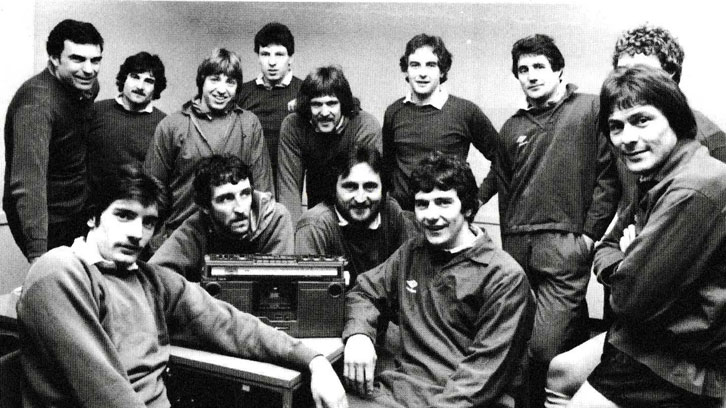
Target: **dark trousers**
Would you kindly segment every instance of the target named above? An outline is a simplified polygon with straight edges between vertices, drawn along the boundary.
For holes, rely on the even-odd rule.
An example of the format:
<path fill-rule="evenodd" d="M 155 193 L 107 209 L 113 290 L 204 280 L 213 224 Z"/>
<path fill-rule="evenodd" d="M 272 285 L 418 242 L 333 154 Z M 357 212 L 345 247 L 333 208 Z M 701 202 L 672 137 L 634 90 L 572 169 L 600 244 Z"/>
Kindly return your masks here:
<path fill-rule="evenodd" d="M 590 275 L 592 254 L 582 236 L 574 233 L 548 231 L 522 234 L 511 234 L 503 237 L 503 247 L 525 270 L 536 298 L 536 310 L 529 350 L 530 396 L 530 408 L 539 408 L 543 406 L 546 375 L 550 360 L 557 355 L 587 340 L 588 336 L 588 313 L 585 297 Z"/>

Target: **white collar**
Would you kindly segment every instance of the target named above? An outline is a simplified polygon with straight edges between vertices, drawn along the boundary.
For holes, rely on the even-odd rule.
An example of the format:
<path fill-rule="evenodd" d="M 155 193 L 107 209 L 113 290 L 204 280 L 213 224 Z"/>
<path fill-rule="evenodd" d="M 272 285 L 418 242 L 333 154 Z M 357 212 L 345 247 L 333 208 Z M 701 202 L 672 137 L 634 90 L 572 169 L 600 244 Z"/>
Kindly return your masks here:
<path fill-rule="evenodd" d="M 71 247 L 74 253 L 86 263 L 95 265 L 99 263 L 102 267 L 109 268 L 115 268 L 118 266 L 112 261 L 108 261 L 102 257 L 96 245 L 89 244 L 84 237 L 77 237 L 74 241 Z M 125 269 L 129 271 L 138 269 L 138 265 L 134 262 Z"/>
<path fill-rule="evenodd" d="M 441 110 L 447 101 L 449 97 L 449 93 L 443 87 L 439 85 L 436 90 L 434 90 L 431 96 L 427 102 L 419 106 L 431 105 L 432 106 L 439 110 Z M 404 99 L 404 103 L 409 103 L 417 105 L 413 99 L 413 92 L 409 89 Z"/>
<path fill-rule="evenodd" d="M 453 248 L 443 250 L 445 251 L 454 254 L 461 252 L 474 246 L 476 240 L 480 238 L 483 234 L 479 228 L 470 224 L 469 230 L 475 235 L 474 239 L 469 242 L 463 244 Z"/>
<path fill-rule="evenodd" d="M 279 82 L 272 86 L 267 82 L 266 82 L 262 73 L 258 74 L 255 81 L 256 85 L 265 87 L 266 89 L 279 88 L 284 88 L 289 86 L 292 80 L 293 76 L 292 70 L 288 70 L 288 71 L 284 78 Z"/>
<path fill-rule="evenodd" d="M 153 107 L 152 102 L 146 105 L 146 107 L 140 111 L 132 111 L 127 108 L 123 101 L 123 95 L 119 94 L 115 99 L 116 102 L 124 108 L 124 110 L 131 112 L 139 112 L 152 113 L 153 111 Z"/>

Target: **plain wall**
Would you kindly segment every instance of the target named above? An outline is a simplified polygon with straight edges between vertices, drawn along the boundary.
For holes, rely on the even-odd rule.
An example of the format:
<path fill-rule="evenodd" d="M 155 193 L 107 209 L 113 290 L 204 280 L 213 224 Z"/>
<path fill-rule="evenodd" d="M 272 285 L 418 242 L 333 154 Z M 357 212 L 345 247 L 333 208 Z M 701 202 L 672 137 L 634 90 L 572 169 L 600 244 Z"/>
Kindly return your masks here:
<path fill-rule="evenodd" d="M 173 112 L 196 93 L 195 80 L 197 65 L 216 47 L 226 47 L 239 53 L 242 58 L 245 80 L 253 79 L 259 70 L 252 46 L 254 34 L 268 21 L 279 21 L 289 26 L 296 38 L 293 72 L 302 79 L 313 67 L 330 64 L 341 65 L 355 94 L 361 99 L 364 108 L 382 121 L 385 107 L 406 92 L 407 86 L 398 67 L 398 60 L 408 39 L 421 32 L 442 36 L 454 57 L 446 88 L 453 94 L 472 100 L 482 108 L 498 129 L 516 109 L 524 106 L 524 99 L 518 83 L 511 73 L 511 44 L 519 38 L 534 33 L 545 33 L 554 37 L 566 59 L 565 80 L 578 84 L 582 91 L 596 93 L 610 68 L 614 43 L 622 31 L 645 22 L 664 26 L 677 36 L 687 53 L 681 85 L 693 104 L 722 127 L 726 127 L 726 117 L 721 100 L 726 90 L 726 83 L 715 80 L 711 70 L 723 67 L 726 57 L 722 51 L 712 51 L 722 36 L 719 6 L 691 1 L 686 9 L 683 2 L 615 2 L 607 5 L 563 4 L 514 4 L 364 3 L 174 2 L 128 1 L 122 2 L 39 1 L 29 4 L 0 4 L 4 57 L 3 78 L 8 78 L 0 88 L 0 111 L 4 111 L 20 83 L 46 66 L 45 40 L 52 27 L 65 17 L 92 22 L 106 39 L 100 79 L 101 91 L 98 100 L 114 97 L 117 93 L 115 79 L 119 66 L 127 56 L 143 50 L 160 55 L 167 68 L 168 86 L 156 106 L 167 112 Z M 10 236 L 6 225 L 0 225 L 0 256 L 9 261 L 0 263 L 0 293 L 5 293 L 22 279 L 24 262 Z M 496 202 L 483 207 L 477 218 L 498 238 Z M 490 165 L 478 152 L 471 152 L 469 160 L 480 182 Z"/>

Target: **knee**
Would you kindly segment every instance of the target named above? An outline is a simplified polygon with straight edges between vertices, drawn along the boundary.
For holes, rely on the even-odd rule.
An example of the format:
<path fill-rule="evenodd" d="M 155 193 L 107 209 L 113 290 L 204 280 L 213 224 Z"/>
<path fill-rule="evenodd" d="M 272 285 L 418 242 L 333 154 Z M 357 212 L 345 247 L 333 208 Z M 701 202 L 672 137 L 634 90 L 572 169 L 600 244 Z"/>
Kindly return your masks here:
<path fill-rule="evenodd" d="M 573 396 L 581 384 L 578 374 L 578 363 L 577 359 L 573 357 L 571 353 L 563 353 L 554 357 L 550 362 L 546 382 L 546 388 L 562 394 Z"/>

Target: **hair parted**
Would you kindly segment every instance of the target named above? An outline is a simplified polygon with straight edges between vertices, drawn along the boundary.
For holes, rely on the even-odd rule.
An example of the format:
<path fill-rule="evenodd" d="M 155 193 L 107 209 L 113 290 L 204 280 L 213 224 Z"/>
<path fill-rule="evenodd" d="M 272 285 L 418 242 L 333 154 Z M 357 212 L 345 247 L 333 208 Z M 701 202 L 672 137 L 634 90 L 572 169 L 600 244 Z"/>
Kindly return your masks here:
<path fill-rule="evenodd" d="M 224 48 L 215 48 L 209 57 L 205 58 L 199 66 L 197 72 L 196 83 L 198 90 L 198 97 L 201 97 L 204 81 L 209 76 L 223 74 L 230 78 L 236 80 L 238 87 L 242 85 L 243 81 L 243 76 L 241 60 L 237 54 Z M 239 97 L 239 92 L 236 93 L 233 103 L 236 104 Z"/>
<path fill-rule="evenodd" d="M 680 89 L 678 85 L 665 71 L 643 65 L 637 65 L 629 68 L 619 68 L 610 73 L 602 85 L 600 96 L 599 127 L 602 132 L 609 137 L 608 119 L 614 111 L 649 105 L 658 109 L 665 117 L 678 139 L 692 139 L 696 137 L 697 129 L 695 118 L 686 97 Z"/>
<path fill-rule="evenodd" d="M 553 71 L 561 71 L 565 66 L 565 60 L 560 50 L 555 44 L 554 39 L 544 34 L 535 34 L 517 40 L 513 45 L 511 53 L 512 57 L 512 72 L 515 77 L 518 77 L 518 64 L 521 57 L 527 55 L 542 55 L 547 58 Z"/>
<path fill-rule="evenodd" d="M 211 206 L 212 192 L 212 188 L 229 183 L 236 184 L 241 180 L 248 179 L 252 188 L 254 189 L 254 181 L 250 167 L 238 157 L 230 154 L 221 155 L 217 154 L 199 160 L 197 165 L 193 182 L 194 202 L 202 208 L 208 208 Z"/>
<path fill-rule="evenodd" d="M 385 196 L 388 187 L 382 176 L 383 166 L 383 161 L 381 153 L 374 147 L 356 144 L 353 153 L 344 150 L 340 151 L 330 162 L 330 180 L 325 184 L 328 190 L 325 195 L 327 203 L 331 204 L 335 202 L 336 196 L 336 189 L 338 178 L 344 178 L 348 177 L 352 168 L 356 165 L 362 163 L 368 164 L 375 173 L 381 175 L 382 189 L 383 196 Z"/>
<path fill-rule="evenodd" d="M 335 96 L 340 102 L 342 115 L 351 118 L 355 116 L 360 109 L 358 100 L 354 98 L 349 84 L 343 73 L 342 68 L 336 65 L 330 65 L 317 68 L 312 71 L 302 82 L 297 98 L 296 112 L 307 122 L 311 120 L 312 116 L 310 104 L 313 98 L 325 96 Z"/>
<path fill-rule="evenodd" d="M 278 22 L 271 22 L 262 27 L 255 36 L 254 41 L 254 52 L 259 54 L 259 48 L 277 44 L 286 48 L 289 56 L 293 55 L 295 51 L 294 35 L 293 35 L 287 26 Z"/>
<path fill-rule="evenodd" d="M 668 30 L 660 27 L 655 27 L 645 24 L 627 31 L 617 40 L 613 57 L 613 68 L 617 68 L 618 62 L 621 55 L 626 54 L 632 56 L 636 54 L 651 55 L 655 55 L 660 62 L 662 68 L 671 75 L 676 83 L 680 82 L 684 57 L 684 52 L 677 40 Z"/>
<path fill-rule="evenodd" d="M 412 173 L 411 178 L 411 190 L 414 194 L 418 192 L 430 192 L 435 188 L 444 191 L 455 189 L 462 206 L 461 212 L 465 215 L 468 222 L 472 222 L 479 207 L 478 190 L 474 176 L 470 167 L 467 162 L 454 156 L 444 154 L 439 151 L 435 151 L 423 159 Z"/>
<path fill-rule="evenodd" d="M 159 219 L 163 218 L 162 212 L 167 206 L 168 201 L 165 187 L 158 180 L 144 172 L 140 164 L 136 165 L 125 165 L 106 175 L 103 180 L 94 186 L 89 197 L 89 204 L 87 212 L 89 218 L 94 217 L 97 226 L 103 212 L 114 202 L 118 200 L 135 200 L 145 207 L 155 205 L 159 212 Z"/>
<path fill-rule="evenodd" d="M 154 87 L 153 100 L 159 99 L 161 94 L 167 87 L 167 80 L 165 76 L 165 68 L 160 58 L 156 55 L 152 55 L 147 52 L 140 52 L 127 58 L 121 66 L 116 77 L 116 82 L 119 92 L 123 91 L 124 84 L 127 79 L 128 75 L 133 73 L 138 74 L 147 72 L 151 72 L 155 80 Z"/>
<path fill-rule="evenodd" d="M 46 50 L 48 55 L 52 57 L 59 57 L 64 49 L 64 41 L 67 40 L 77 44 L 87 44 L 98 45 L 103 52 L 104 40 L 93 24 L 70 19 L 65 19 L 59 23 L 51 30 L 46 43 Z"/>
<path fill-rule="evenodd" d="M 448 78 L 448 73 L 452 65 L 453 57 L 446 47 L 440 36 L 431 36 L 423 33 L 415 36 L 407 42 L 404 55 L 400 57 L 399 64 L 401 71 L 405 73 L 408 69 L 408 57 L 420 48 L 427 46 L 431 47 L 433 52 L 438 57 L 438 65 L 441 72 L 440 84 L 446 82 Z"/>

